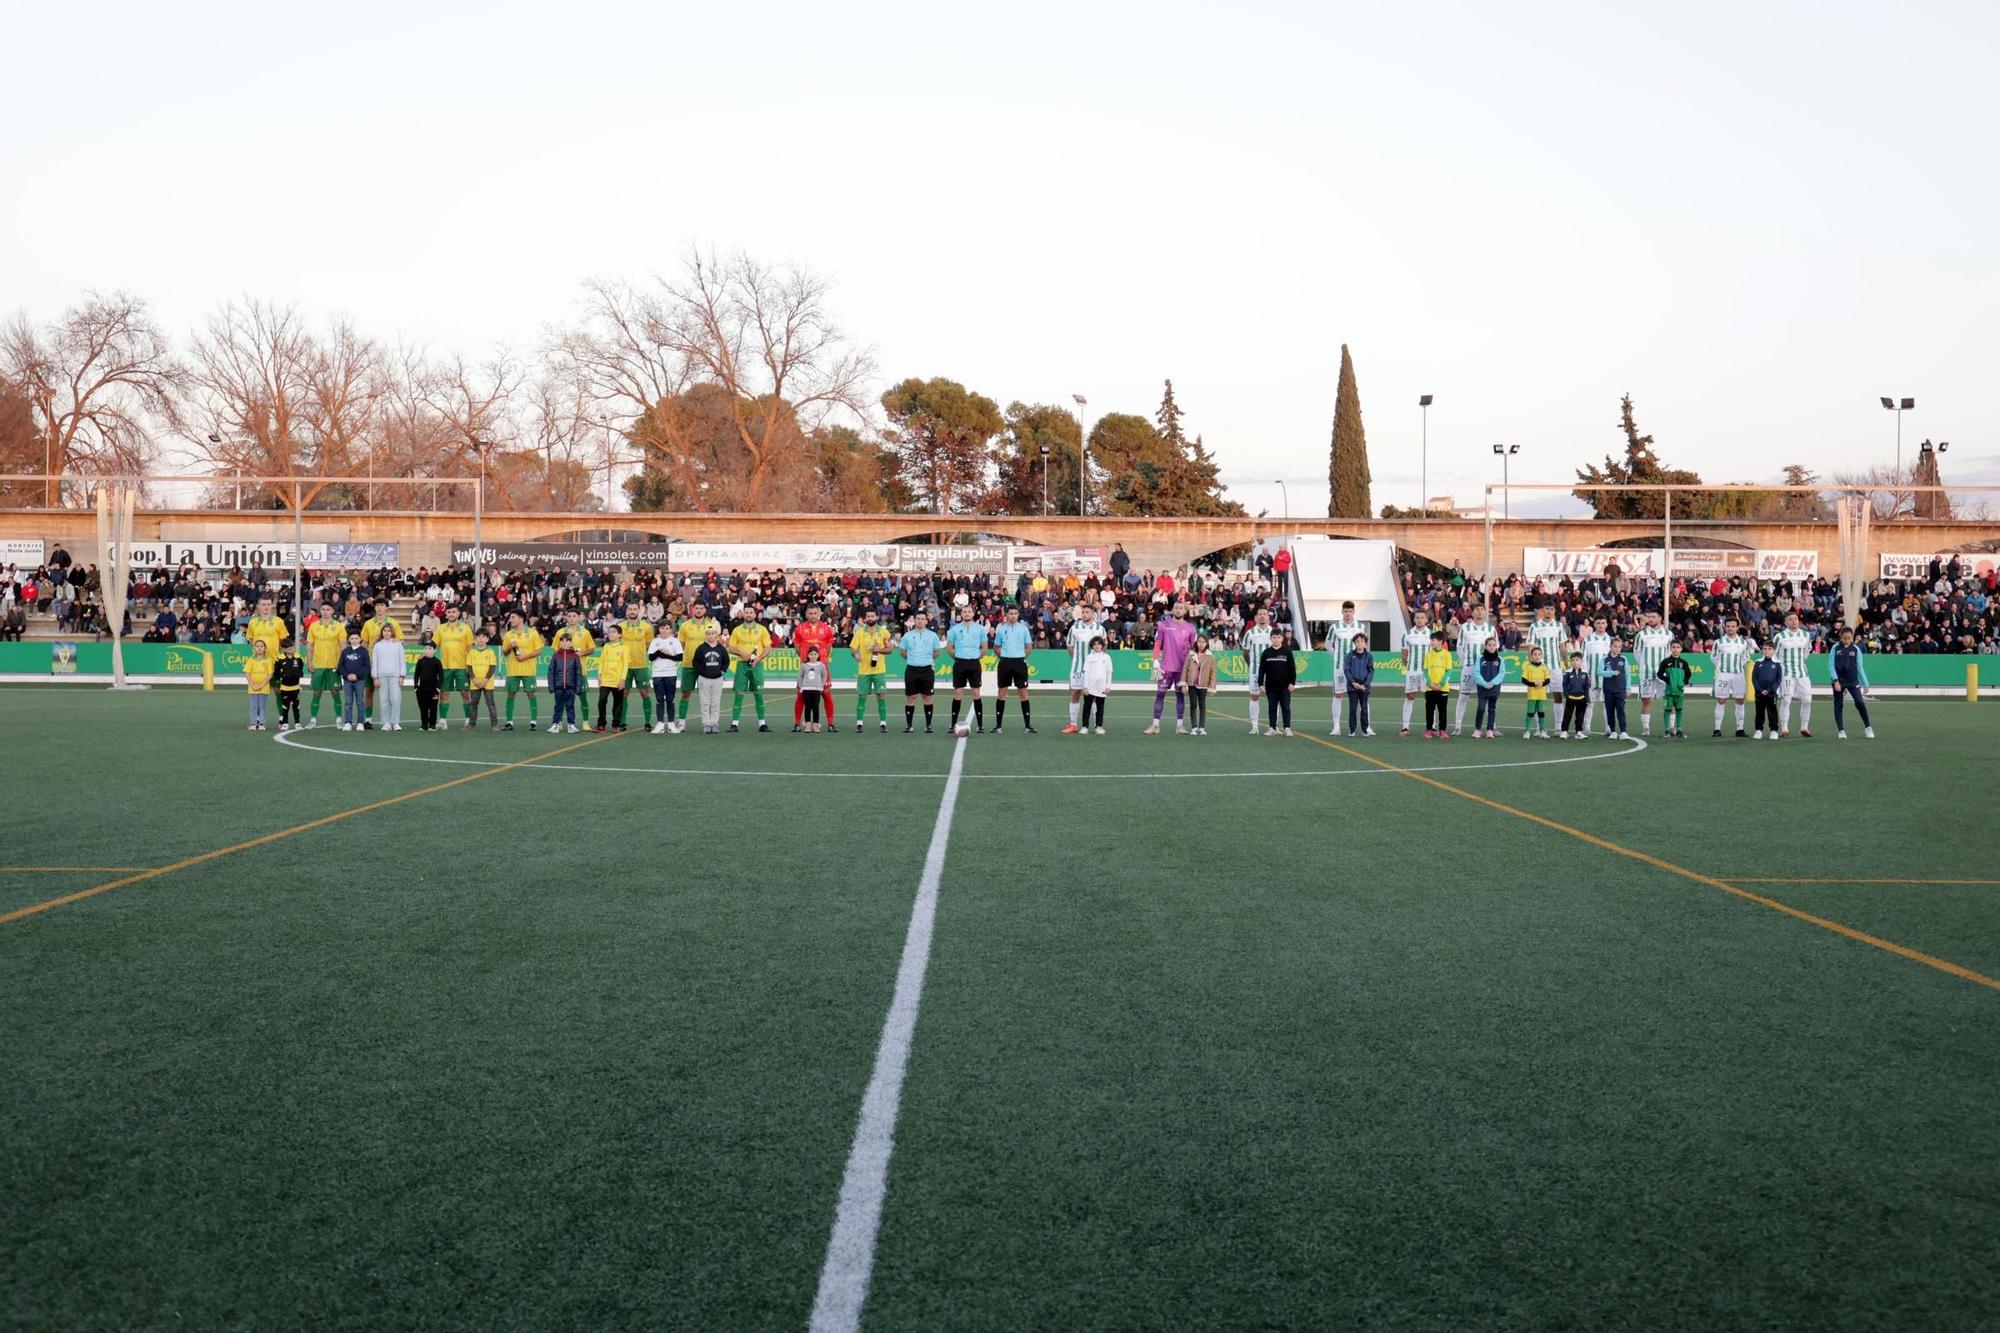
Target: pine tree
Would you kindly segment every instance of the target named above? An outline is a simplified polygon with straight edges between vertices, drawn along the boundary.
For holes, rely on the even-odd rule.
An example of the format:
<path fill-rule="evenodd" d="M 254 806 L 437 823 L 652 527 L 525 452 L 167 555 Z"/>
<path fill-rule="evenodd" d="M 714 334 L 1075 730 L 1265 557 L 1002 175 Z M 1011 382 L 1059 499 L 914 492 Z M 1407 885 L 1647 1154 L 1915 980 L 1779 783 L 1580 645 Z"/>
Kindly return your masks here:
<path fill-rule="evenodd" d="M 1700 485 L 1699 475 L 1691 471 L 1664 467 L 1653 449 L 1654 436 L 1639 434 L 1631 395 L 1622 396 L 1620 427 L 1627 443 L 1623 462 L 1607 455 L 1602 468 L 1593 464 L 1577 471 L 1579 481 L 1587 485 L 1667 485 L 1692 488 Z M 1657 491 L 1608 491 L 1578 490 L 1572 494 L 1592 506 L 1598 518 L 1633 519 L 1659 519 L 1665 514 L 1665 493 Z M 1707 517 L 1699 497 L 1676 498 L 1676 514 L 1689 518 Z"/>
<path fill-rule="evenodd" d="M 1370 476 L 1365 436 L 1353 366 L 1348 347 L 1343 343 L 1342 348 L 1330 457 L 1330 518 L 1366 518 L 1371 515 Z"/>
<path fill-rule="evenodd" d="M 1953 516 L 1949 495 L 1942 491 L 1916 491 L 1913 496 L 1913 516 L 1919 519 L 1932 520 L 1950 520 Z M 1942 486 L 1941 476 L 1935 451 L 1926 449 L 1920 451 L 1911 478 L 1911 485 L 1915 487 Z"/>
<path fill-rule="evenodd" d="M 1155 417 L 1155 422 L 1161 438 L 1178 453 L 1187 453 L 1187 442 L 1181 422 L 1183 413 L 1176 402 L 1171 378 L 1165 381 L 1164 395 Z"/>

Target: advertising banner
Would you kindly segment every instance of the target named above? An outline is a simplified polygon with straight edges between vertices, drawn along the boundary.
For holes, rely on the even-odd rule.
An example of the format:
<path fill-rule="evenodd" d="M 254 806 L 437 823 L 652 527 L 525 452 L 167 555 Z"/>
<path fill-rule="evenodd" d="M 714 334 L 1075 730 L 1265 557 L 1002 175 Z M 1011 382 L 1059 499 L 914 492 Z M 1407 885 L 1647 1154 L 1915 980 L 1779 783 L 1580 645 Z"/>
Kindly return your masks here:
<path fill-rule="evenodd" d="M 41 539 L 11 539 L 0 539 L 0 568 L 10 564 L 25 566 L 39 566 L 45 558 L 46 546 Z"/>
<path fill-rule="evenodd" d="M 1907 581 L 1928 580 L 1930 562 L 1935 559 L 1943 567 L 1956 557 L 1962 567 L 1976 576 L 1983 576 L 1994 569 L 2000 560 L 2000 553 L 1882 553 L 1879 558 L 1879 578 L 1886 580 Z"/>
<path fill-rule="evenodd" d="M 766 570 L 779 568 L 809 570 L 857 569 L 887 572 L 899 571 L 901 547 L 888 544 L 802 544 L 676 543 L 673 547 L 673 568 L 695 570 Z"/>
<path fill-rule="evenodd" d="M 1074 573 L 1081 575 L 1104 572 L 1107 567 L 1107 553 L 1104 548 L 1062 548 L 1018 545 L 1007 547 L 1007 574 L 1014 575 L 1025 573 L 1063 574 Z"/>
<path fill-rule="evenodd" d="M 2000 658 L 1937 654 L 1871 654 L 1866 661 L 1869 678 L 1876 688 L 1921 688 L 1963 692 L 1969 664 L 1978 664 L 1982 692 L 1991 693 L 2000 685 Z M 233 688 L 240 688 L 243 665 L 251 651 L 248 645 L 167 645 L 128 642 L 123 646 L 127 674 L 138 679 L 200 680 L 204 658 L 212 659 L 215 676 Z M 0 643 L 0 675 L 32 677 L 110 676 L 111 643 L 86 641 L 78 643 Z M 1065 650 L 1042 650 L 1029 653 L 1029 676 L 1036 685 L 1067 684 L 1071 660 Z M 1151 681 L 1152 655 L 1141 651 L 1112 651 L 1113 680 L 1122 685 L 1143 685 Z M 1249 665 L 1240 650 L 1224 649 L 1217 652 L 1218 686 L 1227 692 L 1245 688 Z M 1301 685 L 1325 687 L 1331 679 L 1331 659 L 1325 652 L 1299 653 Z M 793 648 L 778 648 L 766 659 L 768 680 L 788 685 L 796 676 L 798 661 Z M 1400 657 L 1377 652 L 1377 689 L 1385 694 L 1401 688 Z M 1706 654 L 1684 654 L 1693 669 L 1693 689 L 1704 692 L 1714 681 L 1712 662 Z M 832 664 L 837 689 L 852 688 L 855 660 L 846 649 L 835 649 Z M 1809 676 L 1823 690 L 1829 678 L 1824 655 L 1808 658 Z M 1504 653 L 1507 684 L 1517 684 L 1523 652 Z M 900 693 L 903 662 L 892 654 L 888 663 L 890 692 Z M 990 655 L 984 659 L 990 687 L 996 662 Z M 537 679 L 545 682 L 549 654 L 545 653 Z M 405 653 L 413 664 L 419 652 L 410 646 Z M 595 657 L 586 660 L 594 673 Z"/>
<path fill-rule="evenodd" d="M 400 564 L 400 543 L 306 542 L 200 542 L 159 540 L 133 543 L 128 554 L 132 568 L 195 566 L 205 570 L 251 569 L 256 568 L 291 570 L 301 566 L 312 569 L 374 569 Z M 113 542 L 110 553 L 117 551 Z"/>
<path fill-rule="evenodd" d="M 1806 550 L 1725 550 L 1677 547 L 1672 553 L 1671 571 L 1677 575 L 1713 577 L 1753 577 L 1765 581 L 1798 581 L 1818 577 L 1818 551 Z M 1661 575 L 1667 555 L 1663 548 L 1587 548 L 1568 550 L 1528 547 L 1523 552 L 1524 574 L 1528 577 L 1602 578 L 1605 565 L 1615 559 L 1623 577 L 1638 578 Z"/>
<path fill-rule="evenodd" d="M 648 569 L 680 566 L 677 545 L 667 542 L 642 544 L 497 542 L 481 545 L 453 543 L 450 554 L 453 565 L 480 565 L 509 569 L 570 569 L 588 566 L 623 566 Z"/>
<path fill-rule="evenodd" d="M 1660 576 L 1664 571 L 1662 550 L 1643 548 L 1586 548 L 1566 550 L 1526 546 L 1523 551 L 1523 570 L 1526 577 L 1602 578 L 1605 564 L 1615 561 L 1624 577 Z"/>

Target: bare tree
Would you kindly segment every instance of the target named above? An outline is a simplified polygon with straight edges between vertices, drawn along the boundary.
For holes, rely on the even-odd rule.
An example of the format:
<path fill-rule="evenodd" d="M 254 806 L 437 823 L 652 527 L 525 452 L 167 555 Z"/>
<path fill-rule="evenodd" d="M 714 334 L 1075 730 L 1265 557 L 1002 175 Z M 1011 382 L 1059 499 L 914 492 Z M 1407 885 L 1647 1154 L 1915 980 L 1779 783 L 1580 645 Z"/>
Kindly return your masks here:
<path fill-rule="evenodd" d="M 484 363 L 472 363 L 456 353 L 448 360 L 432 364 L 421 376 L 423 400 L 442 427 L 439 450 L 430 461 L 434 476 L 454 471 L 470 476 L 480 469 L 482 452 L 489 461 L 494 454 L 512 451 L 516 443 L 517 423 L 513 413 L 515 396 L 523 377 L 518 364 L 502 350 Z M 485 503 L 493 502 L 489 492 Z"/>
<path fill-rule="evenodd" d="M 866 382 L 874 372 L 870 355 L 850 346 L 828 314 L 825 282 L 802 270 L 764 265 L 744 255 L 724 261 L 694 252 L 677 280 L 660 279 L 650 290 L 602 281 L 587 284 L 582 324 L 552 337 L 552 363 L 571 380 L 596 423 L 622 433 L 646 454 L 651 492 L 696 509 L 767 509 L 798 501 L 819 485 L 812 435 L 836 414 L 867 420 Z"/>
<path fill-rule="evenodd" d="M 144 301 L 125 293 L 88 293 L 45 329 L 36 327 L 24 313 L 0 330 L 0 374 L 26 402 L 32 417 L 41 470 L 54 473 L 138 474 L 155 454 L 152 424 L 171 430 L 178 424 L 177 399 L 184 373 L 165 336 L 152 321 Z M 55 508 L 62 496 L 52 482 L 44 488 L 43 504 Z"/>
<path fill-rule="evenodd" d="M 750 463 L 744 507 L 754 510 L 764 507 L 765 492 L 784 460 L 783 454 L 806 449 L 805 436 L 840 411 L 866 419 L 865 384 L 875 371 L 870 354 L 848 346 L 826 307 L 827 283 L 805 270 L 764 265 L 744 254 L 723 262 L 696 252 L 689 256 L 682 281 L 663 284 L 674 306 L 670 337 L 689 363 L 729 392 L 736 435 Z"/>
<path fill-rule="evenodd" d="M 1843 486 L 1865 488 L 1873 517 L 1879 520 L 1893 519 L 1913 508 L 1916 495 L 1909 487 L 1913 484 L 1907 474 L 1900 474 L 1893 466 L 1879 465 L 1852 472 L 1837 473 L 1834 481 Z"/>
<path fill-rule="evenodd" d="M 298 503 L 308 508 L 351 461 L 348 451 L 360 436 L 361 394 L 355 386 L 368 355 L 348 330 L 348 345 L 340 350 L 341 329 L 324 345 L 309 332 L 295 307 L 251 299 L 224 304 L 192 340 L 188 418 L 196 451 L 218 470 L 252 478 L 322 477 L 299 492 Z M 257 507 L 290 508 L 294 502 L 291 486 L 254 487 L 249 497 Z"/>

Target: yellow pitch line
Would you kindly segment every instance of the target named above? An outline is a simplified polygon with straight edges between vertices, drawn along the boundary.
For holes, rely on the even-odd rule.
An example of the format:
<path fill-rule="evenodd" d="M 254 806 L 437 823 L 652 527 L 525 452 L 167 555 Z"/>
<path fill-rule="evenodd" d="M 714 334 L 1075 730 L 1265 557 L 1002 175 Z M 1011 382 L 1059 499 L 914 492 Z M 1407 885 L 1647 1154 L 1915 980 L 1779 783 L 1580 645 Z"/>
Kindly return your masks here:
<path fill-rule="evenodd" d="M 57 873 L 119 873 L 143 870 L 146 867 L 118 866 L 0 866 L 0 874 Z"/>
<path fill-rule="evenodd" d="M 1551 819 L 1494 800 L 1315 736 L 1298 737 L 1446 792 L 1580 840 L 1600 848 L 1730 894 L 1842 936 L 2000 992 L 2000 981 L 1949 961 L 1799 909 L 1779 901 L 1608 840 Z"/>
<path fill-rule="evenodd" d="M 1917 885 L 1976 886 L 2000 886 L 2000 879 L 1950 879 L 1763 877 L 1722 876 L 1728 883 L 1739 884 Z"/>
<path fill-rule="evenodd" d="M 48 910 L 277 841 L 370 812 L 457 787 L 540 762 L 545 759 L 617 738 L 624 733 L 611 733 L 548 751 L 522 760 L 490 768 L 421 789 L 359 806 L 222 848 L 203 853 L 89 888 L 0 914 L 0 924 L 6 924 Z"/>

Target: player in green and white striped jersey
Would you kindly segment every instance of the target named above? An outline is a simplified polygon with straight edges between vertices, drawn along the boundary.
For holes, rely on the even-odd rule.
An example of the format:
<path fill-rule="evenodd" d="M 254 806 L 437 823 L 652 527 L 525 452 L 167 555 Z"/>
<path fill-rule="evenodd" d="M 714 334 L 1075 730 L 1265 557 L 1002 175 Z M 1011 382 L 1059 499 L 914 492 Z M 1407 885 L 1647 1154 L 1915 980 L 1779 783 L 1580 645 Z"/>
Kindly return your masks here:
<path fill-rule="evenodd" d="M 1604 661 L 1610 655 L 1612 639 L 1607 618 L 1600 617 L 1585 628 L 1577 643 L 1585 659 L 1584 666 L 1591 682 L 1589 696 L 1585 709 L 1583 737 L 1588 737 L 1592 730 L 1592 715 L 1597 704 L 1603 700 L 1601 681 Z M 1607 710 L 1607 739 L 1609 735 L 1609 714 Z"/>
<path fill-rule="evenodd" d="M 1431 629 L 1427 612 L 1420 610 L 1413 613 L 1412 624 L 1404 633 L 1401 645 L 1404 681 L 1404 697 L 1400 735 L 1407 737 L 1416 700 L 1425 688 L 1424 658 L 1431 648 Z"/>
<path fill-rule="evenodd" d="M 1347 693 L 1344 683 L 1344 663 L 1353 646 L 1356 637 L 1369 632 L 1367 622 L 1356 619 L 1354 602 L 1343 601 L 1341 618 L 1329 625 L 1326 636 L 1326 645 L 1332 668 L 1331 736 L 1339 737 L 1342 709 Z"/>
<path fill-rule="evenodd" d="M 1250 734 L 1255 735 L 1259 733 L 1259 717 L 1263 691 L 1259 683 L 1259 667 L 1264 651 L 1272 645 L 1273 631 L 1269 611 L 1259 610 L 1253 621 L 1243 632 L 1241 644 L 1247 667 L 1249 728 Z"/>
<path fill-rule="evenodd" d="M 1725 620 L 1722 635 L 1711 644 L 1711 656 L 1715 672 L 1715 680 L 1712 692 L 1714 699 L 1714 736 L 1721 737 L 1726 703 L 1733 699 L 1735 707 L 1735 736 L 1745 738 L 1746 683 L 1749 660 L 1756 646 L 1751 639 L 1740 634 L 1736 619 Z"/>
<path fill-rule="evenodd" d="M 1664 695 L 1666 686 L 1657 678 L 1660 667 L 1668 655 L 1673 641 L 1673 634 L 1662 625 L 1660 613 L 1648 612 L 1634 638 L 1634 647 L 1640 684 L 1642 736 L 1650 735 L 1651 708 L 1653 700 Z"/>
<path fill-rule="evenodd" d="M 1528 641 L 1530 646 L 1542 649 L 1543 664 L 1549 668 L 1553 680 L 1559 685 L 1563 666 L 1567 661 L 1568 631 L 1566 626 L 1556 618 L 1555 609 L 1544 604 L 1537 612 L 1536 619 L 1529 624 Z"/>
<path fill-rule="evenodd" d="M 1453 733 L 1463 735 L 1463 718 L 1469 700 L 1476 699 L 1477 690 L 1467 687 L 1475 678 L 1479 658 L 1488 640 L 1497 637 L 1497 627 L 1489 621 L 1486 607 L 1482 604 L 1474 608 L 1472 619 L 1462 625 L 1456 653 L 1461 687 L 1458 695 Z"/>
<path fill-rule="evenodd" d="M 1789 734 L 1789 720 L 1792 700 L 1798 701 L 1800 709 L 1801 736 L 1810 738 L 1811 684 L 1807 668 L 1807 660 L 1814 643 L 1813 635 L 1802 627 L 1800 617 L 1795 613 L 1787 616 L 1784 628 L 1774 636 L 1778 659 L 1783 675 L 1778 696 L 1781 738 Z"/>

